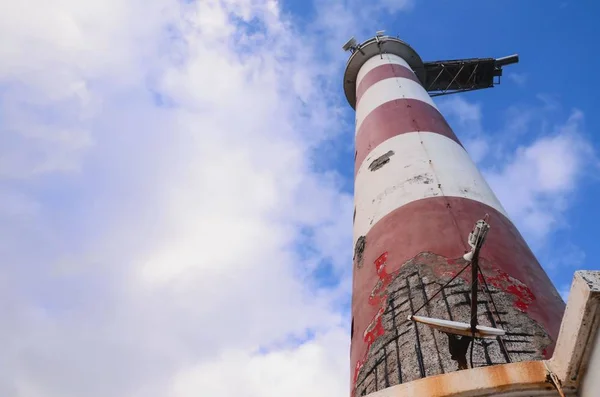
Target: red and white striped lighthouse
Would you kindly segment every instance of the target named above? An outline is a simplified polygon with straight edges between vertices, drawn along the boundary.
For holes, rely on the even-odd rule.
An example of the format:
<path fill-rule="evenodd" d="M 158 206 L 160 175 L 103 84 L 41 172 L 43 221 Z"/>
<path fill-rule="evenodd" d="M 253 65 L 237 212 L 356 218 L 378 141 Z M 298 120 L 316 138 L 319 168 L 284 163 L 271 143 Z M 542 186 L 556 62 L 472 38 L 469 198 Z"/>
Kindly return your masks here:
<path fill-rule="evenodd" d="M 395 38 L 380 35 L 354 47 L 344 75 L 344 88 L 349 101 L 356 111 L 355 194 L 351 361 L 353 395 L 364 395 L 398 384 L 457 370 L 456 352 L 450 336 L 423 325 L 407 321 L 407 317 L 431 298 L 419 314 L 443 319 L 469 322 L 471 276 L 466 272 L 457 278 L 432 299 L 434 295 L 466 265 L 462 255 L 469 250 L 467 238 L 476 221 L 486 216 L 491 228 L 480 255 L 479 264 L 490 293 L 481 295 L 477 302 L 479 323 L 507 330 L 505 338 L 473 341 L 473 367 L 539 359 L 552 354 L 564 310 L 564 303 L 517 229 L 422 84 L 426 73 L 419 55 L 407 44 Z"/>

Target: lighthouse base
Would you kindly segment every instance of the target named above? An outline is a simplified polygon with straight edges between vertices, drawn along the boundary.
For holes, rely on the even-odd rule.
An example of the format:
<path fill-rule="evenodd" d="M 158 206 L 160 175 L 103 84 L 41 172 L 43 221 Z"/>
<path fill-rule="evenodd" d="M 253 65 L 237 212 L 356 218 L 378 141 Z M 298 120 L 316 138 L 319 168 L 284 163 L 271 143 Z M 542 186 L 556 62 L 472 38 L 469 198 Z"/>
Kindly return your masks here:
<path fill-rule="evenodd" d="M 504 397 L 537 396 L 564 396 L 597 397 L 600 384 L 600 331 L 600 271 L 579 271 L 575 274 L 555 350 L 551 359 L 547 360 L 518 362 L 471 369 L 428 377 L 401 384 L 368 394 L 369 397 L 444 397 L 448 396 L 459 397 L 500 396 Z"/>

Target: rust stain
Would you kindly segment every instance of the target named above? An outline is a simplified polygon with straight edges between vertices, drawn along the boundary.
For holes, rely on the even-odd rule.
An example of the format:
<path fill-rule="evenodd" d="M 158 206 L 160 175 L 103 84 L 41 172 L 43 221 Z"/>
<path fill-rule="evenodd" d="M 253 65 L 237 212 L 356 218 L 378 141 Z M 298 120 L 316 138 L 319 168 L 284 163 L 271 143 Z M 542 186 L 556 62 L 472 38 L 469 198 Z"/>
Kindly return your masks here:
<path fill-rule="evenodd" d="M 552 386 L 548 383 L 547 376 L 543 361 L 526 361 L 478 368 L 427 377 L 410 382 L 393 386 L 385 390 L 385 394 L 381 394 L 381 397 L 446 397 L 451 396 L 458 397 L 463 396 L 480 397 L 509 392 L 515 393 L 520 392 L 528 393 L 537 390 L 551 390 Z"/>

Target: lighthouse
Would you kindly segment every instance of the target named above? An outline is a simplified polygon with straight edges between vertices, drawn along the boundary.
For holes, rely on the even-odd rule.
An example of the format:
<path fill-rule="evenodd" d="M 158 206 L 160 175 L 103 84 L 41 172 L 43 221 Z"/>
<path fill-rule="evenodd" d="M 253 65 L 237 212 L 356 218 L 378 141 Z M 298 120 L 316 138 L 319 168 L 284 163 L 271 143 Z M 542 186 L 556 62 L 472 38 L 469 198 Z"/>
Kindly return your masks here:
<path fill-rule="evenodd" d="M 424 62 L 413 48 L 401 40 L 378 32 L 376 36 L 360 44 L 352 38 L 343 48 L 351 53 L 345 70 L 343 84 L 345 95 L 356 116 L 355 121 L 352 315 L 351 332 L 351 396 L 362 396 L 439 375 L 509 364 L 549 359 L 553 354 L 566 305 L 508 214 L 431 97 L 493 87 L 502 74 L 502 67 L 517 61 L 517 57 L 487 58 Z M 468 271 L 473 247 L 470 242 L 477 225 L 485 225 L 487 232 L 484 243 L 477 249 L 477 268 Z M 476 338 L 475 325 L 500 332 Z M 461 335 L 457 328 L 459 323 L 474 325 Z M 410 321 L 421 316 L 429 321 Z M 438 324 L 452 324 L 444 329 Z"/>

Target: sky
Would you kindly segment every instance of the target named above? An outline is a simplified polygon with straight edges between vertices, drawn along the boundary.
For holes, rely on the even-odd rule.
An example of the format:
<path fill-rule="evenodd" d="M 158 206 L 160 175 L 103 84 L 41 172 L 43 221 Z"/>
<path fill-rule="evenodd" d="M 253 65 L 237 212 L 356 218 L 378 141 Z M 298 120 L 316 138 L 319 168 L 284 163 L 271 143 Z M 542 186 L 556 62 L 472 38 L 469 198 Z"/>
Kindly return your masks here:
<path fill-rule="evenodd" d="M 568 1 L 504 2 L 389 0 L 362 2 L 355 0 L 300 1 L 252 0 L 106 0 L 0 1 L 0 202 L 0 395 L 20 397 L 147 397 L 230 396 L 243 397 L 346 396 L 349 388 L 349 358 L 353 149 L 353 112 L 344 99 L 341 82 L 347 55 L 340 48 L 351 35 L 363 41 L 382 28 L 410 43 L 427 60 L 520 55 L 520 63 L 506 68 L 501 84 L 493 89 L 440 98 L 436 101 L 563 296 L 567 297 L 574 270 L 595 268 L 596 230 L 600 215 L 594 204 L 600 192 L 600 119 L 594 105 L 593 71 L 600 68 L 600 59 L 591 52 L 600 33 L 595 18 L 599 11 L 597 3 Z"/>

